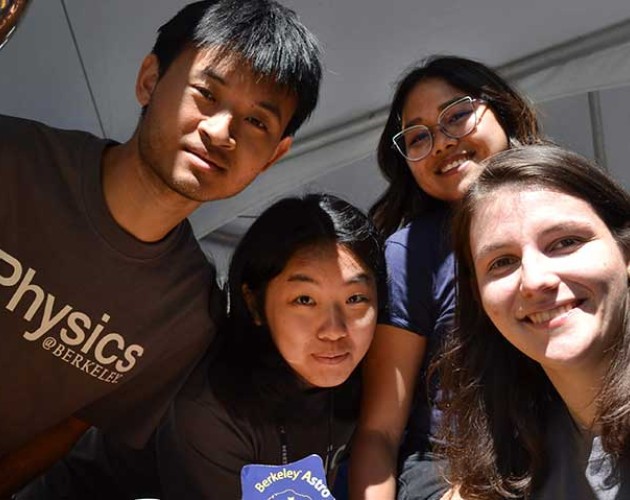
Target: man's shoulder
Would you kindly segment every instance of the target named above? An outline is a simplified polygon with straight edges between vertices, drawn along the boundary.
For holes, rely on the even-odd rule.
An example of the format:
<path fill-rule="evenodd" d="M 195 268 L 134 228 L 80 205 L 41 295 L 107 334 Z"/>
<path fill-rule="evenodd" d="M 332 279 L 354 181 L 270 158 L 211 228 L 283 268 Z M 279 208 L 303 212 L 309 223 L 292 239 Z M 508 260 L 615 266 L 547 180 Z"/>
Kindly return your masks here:
<path fill-rule="evenodd" d="M 61 131 L 61 130 L 41 122 L 31 119 L 16 116 L 4 115 L 0 114 L 0 126 L 3 130 L 3 132 L 22 132 L 30 130 L 42 130 Z"/>
<path fill-rule="evenodd" d="M 0 114 L 0 141 L 12 144 L 25 144 L 29 142 L 32 148 L 32 141 L 39 139 L 43 142 L 53 141 L 57 143 L 62 142 L 76 143 L 82 141 L 103 141 L 89 132 L 78 130 L 62 129 L 37 121 L 30 119 Z"/>
<path fill-rule="evenodd" d="M 76 178 L 76 172 L 80 171 L 84 165 L 100 161 L 102 153 L 108 142 L 88 132 L 55 128 L 43 123 L 23 118 L 0 115 L 0 166 L 4 176 L 13 175 L 17 178 L 27 179 L 29 175 L 36 174 L 41 176 L 44 171 L 56 176 L 53 172 L 60 173 L 64 179 Z"/>

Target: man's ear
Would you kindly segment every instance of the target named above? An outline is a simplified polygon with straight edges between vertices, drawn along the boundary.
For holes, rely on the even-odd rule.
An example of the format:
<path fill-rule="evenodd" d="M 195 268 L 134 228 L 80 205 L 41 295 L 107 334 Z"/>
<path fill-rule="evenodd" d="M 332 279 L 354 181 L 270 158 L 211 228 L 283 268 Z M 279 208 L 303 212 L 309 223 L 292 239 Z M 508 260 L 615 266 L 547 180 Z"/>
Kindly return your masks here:
<path fill-rule="evenodd" d="M 137 76 L 136 85 L 136 96 L 138 101 L 142 107 L 145 107 L 149 102 L 160 76 L 159 71 L 159 63 L 156 55 L 151 53 L 146 56 L 142 62 Z"/>
<path fill-rule="evenodd" d="M 263 324 L 260 313 L 259 313 L 257 301 L 254 292 L 249 288 L 247 284 L 243 284 L 241 289 L 245 302 L 250 313 L 254 320 L 254 322 L 257 326 L 261 326 Z"/>
<path fill-rule="evenodd" d="M 266 170 L 279 160 L 290 150 L 293 140 L 292 136 L 286 136 L 279 142 L 272 156 L 265 166 L 262 168 L 261 172 Z"/>

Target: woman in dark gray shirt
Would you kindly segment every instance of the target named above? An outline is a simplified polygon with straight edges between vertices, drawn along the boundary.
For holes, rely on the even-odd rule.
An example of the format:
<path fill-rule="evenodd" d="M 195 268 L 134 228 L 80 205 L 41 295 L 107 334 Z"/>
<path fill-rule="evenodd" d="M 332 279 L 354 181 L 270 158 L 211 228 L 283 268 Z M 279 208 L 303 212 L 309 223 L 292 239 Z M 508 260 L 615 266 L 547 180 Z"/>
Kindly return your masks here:
<path fill-rule="evenodd" d="M 490 159 L 456 215 L 454 232 L 458 272 L 458 301 L 457 328 L 449 339 L 440 367 L 445 397 L 444 435 L 450 466 L 448 473 L 462 498 L 599 499 L 630 499 L 630 315 L 629 293 L 630 271 L 630 195 L 605 173 L 576 154 L 554 146 L 530 146 L 501 153 Z"/>
<path fill-rule="evenodd" d="M 352 434 L 357 410 L 357 368 L 371 342 L 376 322 L 378 277 L 382 271 L 381 247 L 375 228 L 359 210 L 332 196 L 310 195 L 280 201 L 262 214 L 251 227 L 236 250 L 231 264 L 228 283 L 229 313 L 206 365 L 200 365 L 176 400 L 166 425 L 162 426 L 157 437 L 157 457 L 164 499 L 235 499 L 241 497 L 241 475 L 243 467 L 252 464 L 289 465 L 271 476 L 267 483 L 255 483 L 260 492 L 277 480 L 284 479 L 291 463 L 312 454 L 320 456 L 330 487 L 336 461 Z M 329 494 L 324 482 L 302 473 L 326 499 Z"/>

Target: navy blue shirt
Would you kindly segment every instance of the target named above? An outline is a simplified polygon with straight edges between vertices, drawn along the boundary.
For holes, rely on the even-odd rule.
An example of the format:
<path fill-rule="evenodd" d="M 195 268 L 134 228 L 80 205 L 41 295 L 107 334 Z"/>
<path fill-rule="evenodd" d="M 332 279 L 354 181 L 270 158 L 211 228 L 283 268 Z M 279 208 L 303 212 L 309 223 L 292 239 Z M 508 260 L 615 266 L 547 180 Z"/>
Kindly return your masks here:
<path fill-rule="evenodd" d="M 438 350 L 444 334 L 452 327 L 455 308 L 455 266 L 450 235 L 450 210 L 443 208 L 416 219 L 387 239 L 385 250 L 387 270 L 387 288 L 388 296 L 379 315 L 379 323 L 404 329 L 427 338 L 427 350 L 416 386 L 416 391 L 401 452 L 403 458 L 412 452 L 428 450 L 430 441 L 435 432 L 439 419 L 439 412 L 431 406 L 436 396 L 436 382 L 432 381 L 431 389 L 427 392 L 426 368 Z"/>

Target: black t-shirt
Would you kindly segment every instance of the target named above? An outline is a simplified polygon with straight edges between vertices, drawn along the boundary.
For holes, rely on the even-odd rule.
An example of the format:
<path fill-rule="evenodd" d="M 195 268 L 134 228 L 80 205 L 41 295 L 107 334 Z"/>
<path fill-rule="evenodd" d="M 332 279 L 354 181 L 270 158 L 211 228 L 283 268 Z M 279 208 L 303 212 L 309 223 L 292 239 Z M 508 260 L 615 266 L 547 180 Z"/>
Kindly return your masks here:
<path fill-rule="evenodd" d="M 22 445 L 39 433 L 72 415 L 100 428 L 132 446 L 142 446 L 158 423 L 170 401 L 212 339 L 215 326 L 211 306 L 220 296 L 214 280 L 214 269 L 205 258 L 186 220 L 160 241 L 151 244 L 140 241 L 122 229 L 109 213 L 103 194 L 100 169 L 103 151 L 108 142 L 83 132 L 58 130 L 33 121 L 0 116 L 0 331 L 2 335 L 0 365 L 4 378 L 0 392 L 0 455 Z"/>
<path fill-rule="evenodd" d="M 282 450 L 283 440 L 278 422 L 262 423 L 260 418 L 234 418 L 213 393 L 208 382 L 207 372 L 201 364 L 178 396 L 165 423 L 158 432 L 157 449 L 159 472 L 163 490 L 162 500 L 229 499 L 241 497 L 240 476 L 242 467 L 249 464 L 283 465 Z M 300 408 L 300 416 L 291 415 L 285 424 L 287 461 L 292 462 L 312 454 L 319 454 L 326 463 L 327 450 L 331 444 L 329 471 L 334 472 L 336 464 L 351 436 L 356 422 L 341 419 L 335 416 L 335 400 L 344 396 L 344 388 L 333 389 L 317 389 L 304 391 L 295 402 L 295 406 Z"/>
<path fill-rule="evenodd" d="M 580 429 L 571 417 L 565 405 L 558 401 L 550 410 L 546 428 L 546 448 L 548 465 L 545 479 L 539 490 L 532 495 L 532 500 L 572 500 L 576 499 L 601 500 L 620 500 L 630 498 L 630 461 L 627 456 L 618 462 L 603 449 L 601 437 Z"/>

